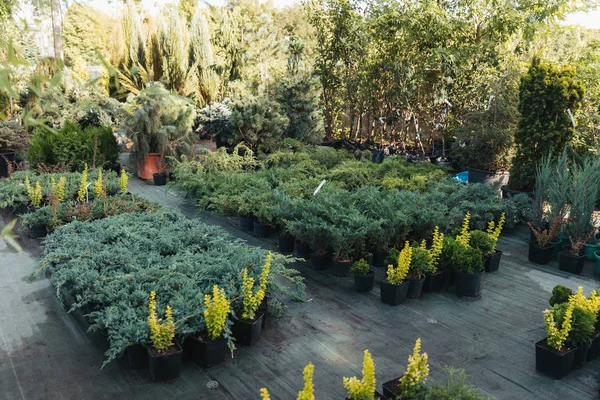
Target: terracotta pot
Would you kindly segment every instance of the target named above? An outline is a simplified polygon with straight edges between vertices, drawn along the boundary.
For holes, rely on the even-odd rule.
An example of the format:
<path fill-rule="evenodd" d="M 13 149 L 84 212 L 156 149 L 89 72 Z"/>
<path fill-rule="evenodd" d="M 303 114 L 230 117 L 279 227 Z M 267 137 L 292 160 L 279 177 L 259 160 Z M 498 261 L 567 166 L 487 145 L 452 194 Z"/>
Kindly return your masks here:
<path fill-rule="evenodd" d="M 158 173 L 157 163 L 160 158 L 160 153 L 149 153 L 144 163 L 138 163 L 137 168 L 138 177 L 145 180 L 152 180 L 155 173 Z"/>

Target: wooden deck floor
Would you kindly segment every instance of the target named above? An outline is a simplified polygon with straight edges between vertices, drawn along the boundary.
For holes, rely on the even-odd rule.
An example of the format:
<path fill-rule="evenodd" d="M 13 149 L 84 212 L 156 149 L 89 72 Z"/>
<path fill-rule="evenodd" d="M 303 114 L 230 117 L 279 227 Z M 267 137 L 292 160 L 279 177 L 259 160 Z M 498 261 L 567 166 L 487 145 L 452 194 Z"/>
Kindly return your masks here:
<path fill-rule="evenodd" d="M 12 389 L 0 394 L 0 399 L 241 399 L 257 399 L 260 387 L 268 387 L 273 399 L 295 399 L 302 385 L 302 368 L 311 361 L 315 366 L 315 386 L 318 399 L 343 399 L 342 376 L 360 375 L 363 349 L 369 349 L 375 361 L 378 385 L 403 373 L 416 338 L 421 338 L 431 366 L 430 382 L 443 378 L 442 366 L 447 365 L 466 369 L 470 382 L 489 395 L 501 399 L 600 399 L 600 359 L 558 381 L 548 378 L 535 371 L 534 343 L 545 336 L 542 316 L 553 286 L 559 283 L 574 288 L 582 284 L 587 291 L 600 287 L 596 279 L 563 274 L 554 267 L 538 267 L 527 262 L 526 234 L 518 231 L 501 236 L 499 247 L 504 253 L 498 273 L 486 274 L 482 299 L 475 301 L 461 300 L 451 293 L 431 294 L 395 307 L 380 303 L 378 287 L 369 295 L 353 292 L 351 278 L 336 278 L 327 270 L 318 272 L 299 262 L 296 266 L 306 278 L 310 302 L 289 304 L 289 310 L 283 318 L 270 320 L 262 337 L 253 348 L 241 348 L 224 365 L 204 370 L 192 364 L 184 365 L 181 378 L 170 384 L 154 384 L 147 381 L 147 371 L 129 369 L 123 359 L 100 370 L 104 345 L 82 332 L 60 308 L 47 281 L 36 282 L 34 287 L 22 281 L 32 263 L 31 257 L 18 263 L 3 264 L 0 272 L 3 283 L 0 294 L 0 313 L 7 313 L 0 321 L 0 362 L 0 387 Z M 252 244 L 276 251 L 274 239 L 258 240 L 236 229 L 235 222 L 206 213 L 199 214 L 175 194 L 165 195 L 164 189 L 131 180 L 130 190 L 160 202 L 167 207 L 180 208 L 186 215 L 221 226 Z M 18 318 L 11 316 L 15 308 L 30 310 Z M 18 274 L 6 272 L 14 264 L 23 264 Z M 218 390 L 207 389 L 207 383 L 212 380 L 219 382 Z M 33 358 L 18 357 L 24 347 Z"/>

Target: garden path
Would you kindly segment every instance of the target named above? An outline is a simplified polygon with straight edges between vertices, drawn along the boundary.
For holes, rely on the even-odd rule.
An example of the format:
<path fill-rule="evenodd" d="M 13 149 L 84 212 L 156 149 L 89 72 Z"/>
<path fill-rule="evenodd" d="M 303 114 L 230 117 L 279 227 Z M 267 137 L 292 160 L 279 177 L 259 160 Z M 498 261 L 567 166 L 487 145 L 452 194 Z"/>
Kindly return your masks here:
<path fill-rule="evenodd" d="M 30 284 L 24 280 L 33 267 L 38 247 L 35 242 L 24 239 L 25 251 L 21 256 L 0 244 L 0 399 L 162 399 L 258 399 L 260 387 L 268 387 L 273 399 L 294 399 L 302 384 L 302 368 L 311 361 L 315 366 L 315 384 L 318 399 L 344 399 L 342 376 L 360 375 L 363 349 L 370 349 L 376 364 L 378 384 L 399 376 L 404 370 L 415 340 L 421 338 L 431 366 L 430 382 L 443 378 L 442 365 L 465 368 L 471 382 L 487 394 L 503 399 L 600 399 L 600 359 L 558 381 L 553 380 L 535 372 L 534 343 L 545 336 L 541 313 L 546 308 L 552 287 L 559 283 L 574 288 L 582 284 L 588 291 L 599 286 L 596 280 L 563 274 L 558 271 L 546 271 L 527 262 L 526 232 L 517 231 L 502 236 L 498 247 L 505 251 L 499 272 L 486 275 L 483 296 L 479 301 L 464 301 L 449 293 L 428 294 L 421 300 L 410 300 L 395 308 L 379 302 L 378 288 L 368 295 L 353 292 L 351 278 L 336 278 L 328 271 L 315 272 L 302 262 L 295 263 L 306 279 L 310 301 L 305 303 L 290 302 L 288 312 L 280 319 L 269 319 L 268 328 L 254 347 L 239 349 L 224 365 L 204 370 L 191 363 L 184 364 L 181 378 L 171 383 L 157 384 L 149 382 L 147 371 L 128 368 L 125 358 L 101 368 L 106 345 L 102 339 L 85 331 L 77 315 L 66 314 L 62 309 L 48 281 L 43 277 Z M 159 202 L 166 207 L 179 209 L 189 217 L 220 226 L 252 244 L 276 251 L 274 239 L 258 239 L 238 230 L 235 221 L 197 210 L 175 193 L 131 179 L 130 191 Z M 219 390 L 207 389 L 207 383 L 212 380 L 219 382 Z"/>

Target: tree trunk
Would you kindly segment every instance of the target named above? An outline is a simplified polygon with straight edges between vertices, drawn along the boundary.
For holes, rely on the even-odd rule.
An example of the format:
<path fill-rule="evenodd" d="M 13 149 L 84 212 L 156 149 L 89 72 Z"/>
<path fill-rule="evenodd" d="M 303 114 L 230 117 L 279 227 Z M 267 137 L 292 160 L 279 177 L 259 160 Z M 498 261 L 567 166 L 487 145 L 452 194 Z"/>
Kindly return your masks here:
<path fill-rule="evenodd" d="M 60 7 L 59 0 L 50 0 L 52 19 L 55 58 L 59 59 L 64 62 L 63 44 L 61 24 Z"/>

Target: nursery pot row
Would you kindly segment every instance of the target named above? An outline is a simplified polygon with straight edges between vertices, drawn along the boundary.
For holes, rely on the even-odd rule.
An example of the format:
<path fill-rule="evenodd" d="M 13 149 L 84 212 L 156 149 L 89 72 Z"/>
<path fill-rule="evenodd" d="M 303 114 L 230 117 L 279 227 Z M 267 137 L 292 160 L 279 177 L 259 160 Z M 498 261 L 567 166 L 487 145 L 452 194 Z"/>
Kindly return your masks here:
<path fill-rule="evenodd" d="M 528 257 L 529 261 L 538 264 L 547 264 L 552 260 L 554 247 L 552 246 L 541 247 L 532 240 L 529 244 L 529 250 Z"/>
<path fill-rule="evenodd" d="M 559 269 L 563 271 L 575 274 L 581 274 L 583 269 L 584 263 L 586 257 L 585 255 L 575 256 L 568 251 L 569 250 L 565 250 L 559 253 Z"/>

